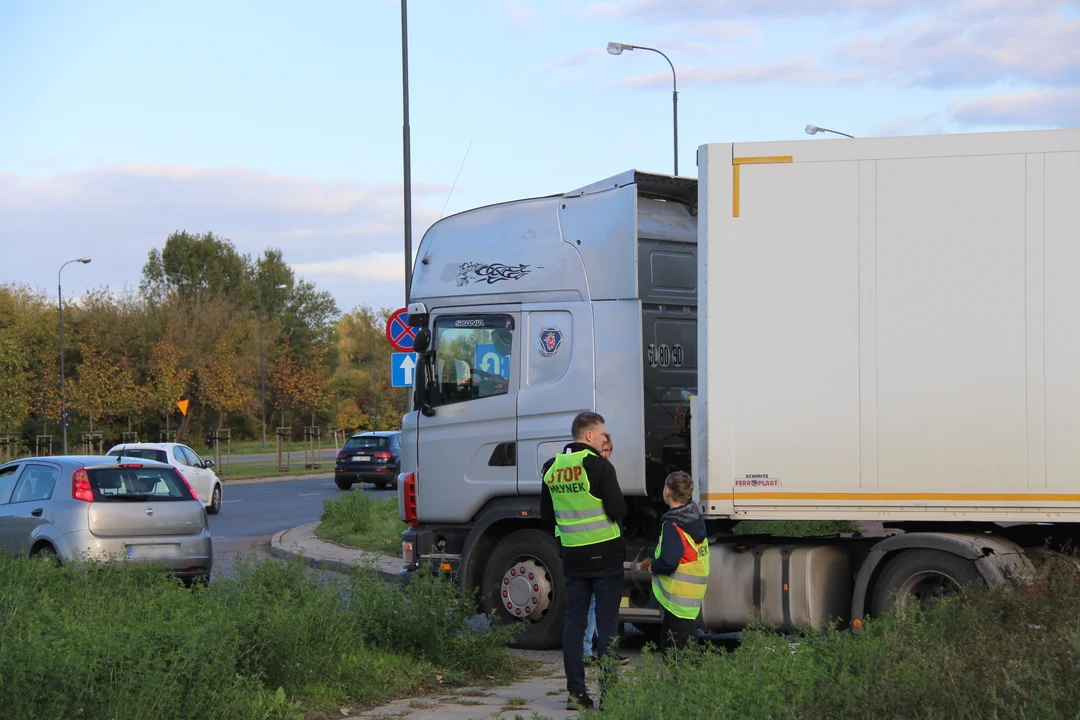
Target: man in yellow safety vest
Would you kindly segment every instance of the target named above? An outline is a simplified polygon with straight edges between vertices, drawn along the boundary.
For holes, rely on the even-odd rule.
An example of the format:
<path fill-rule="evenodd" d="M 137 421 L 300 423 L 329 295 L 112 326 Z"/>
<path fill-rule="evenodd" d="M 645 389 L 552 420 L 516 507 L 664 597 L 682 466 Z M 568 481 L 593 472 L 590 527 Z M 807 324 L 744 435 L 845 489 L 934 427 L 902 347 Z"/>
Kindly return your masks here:
<path fill-rule="evenodd" d="M 693 482 L 688 474 L 682 471 L 671 473 L 666 479 L 663 497 L 670 510 L 662 516 L 661 536 L 653 559 L 647 559 L 641 563 L 641 569 L 651 571 L 653 594 L 663 608 L 662 631 L 662 650 L 671 644 L 679 648 L 685 648 L 696 634 L 695 622 L 699 615 L 709 573 L 709 550 L 704 519 L 697 505 L 692 502 Z"/>
<path fill-rule="evenodd" d="M 563 653 L 570 709 L 594 707 L 585 683 L 583 640 L 590 603 L 594 596 L 599 654 L 614 654 L 623 579 L 623 565 L 626 554 L 619 525 L 627 511 L 614 468 L 601 454 L 605 439 L 605 420 L 595 412 L 582 412 L 574 419 L 571 430 L 573 439 L 559 455 L 545 465 L 541 499 L 541 516 L 546 527 L 552 528 L 561 545 L 566 607 L 564 624 Z"/>

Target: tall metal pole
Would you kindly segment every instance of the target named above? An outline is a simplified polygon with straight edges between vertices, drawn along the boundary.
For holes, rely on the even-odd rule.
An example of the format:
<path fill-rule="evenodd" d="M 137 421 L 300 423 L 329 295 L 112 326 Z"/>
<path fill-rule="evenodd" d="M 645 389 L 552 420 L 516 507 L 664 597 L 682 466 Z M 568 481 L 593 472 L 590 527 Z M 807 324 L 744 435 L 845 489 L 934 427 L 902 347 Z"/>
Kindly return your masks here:
<path fill-rule="evenodd" d="M 677 177 L 679 173 L 678 166 L 678 118 L 677 97 L 678 99 L 677 87 L 673 91 L 673 114 L 674 136 L 674 173 Z M 673 69 L 673 81 L 674 79 L 674 67 Z"/>
<path fill-rule="evenodd" d="M 674 174 L 678 176 L 678 114 L 677 103 L 678 99 L 676 71 L 672 62 L 666 54 L 655 48 L 625 43 L 610 42 L 607 49 L 609 54 L 620 55 L 625 51 L 642 50 L 650 51 L 661 55 L 668 63 L 672 71 L 673 79 L 673 125 L 674 147 Z"/>
<path fill-rule="evenodd" d="M 65 372 L 64 355 L 63 332 L 63 317 L 62 290 L 60 278 L 60 273 L 67 263 L 65 263 L 58 273 L 58 297 L 59 319 L 59 352 L 60 374 L 60 422 L 62 429 L 62 454 L 67 455 L 68 451 L 65 394 Z"/>
<path fill-rule="evenodd" d="M 411 292 L 412 258 L 412 224 L 411 201 L 411 160 L 408 75 L 407 4 L 406 0 L 401 0 L 402 63 L 403 105 L 403 169 L 404 205 L 405 304 L 407 308 Z"/>
<path fill-rule="evenodd" d="M 405 307 L 407 308 L 411 297 L 412 267 L 412 222 L 411 199 L 411 163 L 408 68 L 407 0 L 401 0 L 402 65 L 403 109 L 403 178 L 404 200 L 404 259 L 405 281 Z M 414 392 L 406 392 L 406 413 L 412 412 L 414 405 Z"/>
<path fill-rule="evenodd" d="M 258 313 L 259 353 L 260 391 L 261 419 L 262 419 L 262 448 L 266 449 L 266 420 L 265 397 L 265 379 L 263 353 L 263 321 L 262 317 L 263 313 L 261 293 L 260 293 Z"/>
<path fill-rule="evenodd" d="M 65 390 L 65 367 L 64 360 L 62 282 L 61 281 L 62 271 L 68 264 L 77 263 L 87 264 L 92 260 L 88 257 L 83 257 L 63 263 L 58 271 L 58 300 L 59 322 L 59 350 L 60 372 L 60 404 L 61 414 L 60 421 L 62 429 L 62 450 L 64 455 L 68 453 L 67 434 L 67 420 Z"/>

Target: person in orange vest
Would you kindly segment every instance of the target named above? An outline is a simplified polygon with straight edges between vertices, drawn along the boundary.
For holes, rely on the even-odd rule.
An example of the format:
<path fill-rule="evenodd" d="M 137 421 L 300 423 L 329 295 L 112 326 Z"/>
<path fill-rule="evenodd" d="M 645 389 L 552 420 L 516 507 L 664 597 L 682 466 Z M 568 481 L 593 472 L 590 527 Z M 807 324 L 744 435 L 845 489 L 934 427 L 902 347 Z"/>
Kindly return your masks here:
<path fill-rule="evenodd" d="M 639 568 L 651 572 L 653 593 L 663 609 L 661 650 L 668 647 L 685 648 L 696 635 L 696 622 L 699 615 L 709 572 L 709 549 L 704 519 L 697 505 L 692 501 L 694 484 L 687 472 L 673 472 L 666 478 L 663 497 L 670 510 L 662 516 L 661 535 L 654 558 L 643 560 Z"/>

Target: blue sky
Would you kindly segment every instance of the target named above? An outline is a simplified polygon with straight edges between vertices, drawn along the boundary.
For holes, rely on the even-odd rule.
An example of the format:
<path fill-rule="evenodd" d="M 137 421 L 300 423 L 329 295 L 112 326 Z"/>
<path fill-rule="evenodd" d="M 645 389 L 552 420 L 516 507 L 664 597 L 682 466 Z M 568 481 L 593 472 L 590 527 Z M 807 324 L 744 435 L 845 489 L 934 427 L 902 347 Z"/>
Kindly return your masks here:
<path fill-rule="evenodd" d="M 334 293 L 341 307 L 402 304 L 400 3 L 391 0 L 146 3 L 0 0 L 0 282 L 22 282 L 54 292 L 55 272 L 62 260 L 89 253 L 95 262 L 65 271 L 65 294 L 137 285 L 145 255 L 175 229 L 222 234 L 247 253 L 278 246 L 300 274 Z M 670 173 L 672 165 L 670 71 L 659 55 L 638 51 L 613 58 L 604 49 L 609 40 L 659 47 L 679 70 L 680 170 L 692 175 L 695 147 L 706 142 L 800 139 L 808 122 L 863 136 L 1080 126 L 1080 3 L 1045 0 L 661 0 L 510 2 L 411 0 L 409 14 L 411 117 L 416 240 L 437 217 L 481 204 L 569 190 L 633 167 Z M 447 195 L 471 143 L 454 195 Z"/>

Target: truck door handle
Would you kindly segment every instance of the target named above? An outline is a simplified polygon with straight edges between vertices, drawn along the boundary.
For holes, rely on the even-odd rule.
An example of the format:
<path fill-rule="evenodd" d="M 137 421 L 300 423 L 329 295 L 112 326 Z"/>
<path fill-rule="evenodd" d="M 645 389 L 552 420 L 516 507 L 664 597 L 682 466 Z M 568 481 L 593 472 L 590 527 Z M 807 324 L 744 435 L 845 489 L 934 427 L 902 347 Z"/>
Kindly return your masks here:
<path fill-rule="evenodd" d="M 30 514 L 35 517 L 41 517 L 43 513 L 43 508 L 38 508 L 34 510 L 30 512 Z"/>
<path fill-rule="evenodd" d="M 489 460 L 488 465 L 494 467 L 512 467 L 516 466 L 516 443 L 512 442 L 503 442 L 496 446 Z"/>

